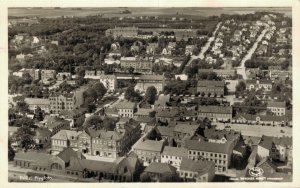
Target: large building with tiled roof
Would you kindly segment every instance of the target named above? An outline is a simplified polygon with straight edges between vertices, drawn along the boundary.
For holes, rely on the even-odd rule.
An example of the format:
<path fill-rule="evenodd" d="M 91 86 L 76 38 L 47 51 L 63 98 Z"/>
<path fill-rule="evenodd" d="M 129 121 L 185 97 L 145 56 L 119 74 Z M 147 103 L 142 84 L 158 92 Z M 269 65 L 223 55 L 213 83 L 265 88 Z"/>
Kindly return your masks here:
<path fill-rule="evenodd" d="M 179 176 L 183 179 L 187 181 L 206 182 L 211 182 L 213 179 L 215 175 L 215 167 L 214 162 L 205 160 L 198 160 L 196 161 L 191 159 L 183 158 L 179 169 Z"/>
<path fill-rule="evenodd" d="M 196 124 L 181 122 L 176 122 L 176 124 L 173 131 L 174 133 L 174 139 L 177 145 L 177 147 L 182 147 L 184 144 L 186 139 L 188 139 L 194 135 L 197 131 L 200 125 L 196 123 Z"/>
<path fill-rule="evenodd" d="M 61 130 L 53 136 L 51 138 L 51 153 L 54 155 L 62 151 L 66 148 L 70 147 L 71 148 L 78 148 L 78 136 L 83 132 L 79 131 L 65 130 Z"/>
<path fill-rule="evenodd" d="M 156 88 L 157 92 L 162 92 L 164 88 L 165 84 L 165 79 L 164 75 L 142 75 L 138 78 L 137 83 L 135 87 L 135 90 L 137 90 L 141 92 L 146 92 L 147 88 L 151 86 L 154 86 Z"/>
<path fill-rule="evenodd" d="M 201 95 L 210 96 L 217 96 L 221 97 L 224 96 L 225 86 L 225 82 L 223 81 L 205 80 L 199 80 L 197 84 L 197 92 L 201 94 Z"/>
<path fill-rule="evenodd" d="M 177 147 L 165 146 L 161 155 L 161 163 L 167 163 L 179 169 L 181 162 L 183 159 L 188 157 L 188 151 L 187 149 L 182 147 L 182 148 Z"/>
<path fill-rule="evenodd" d="M 134 114 L 136 111 L 136 107 L 137 107 L 135 103 L 125 100 L 121 101 L 113 107 L 116 109 L 117 109 L 119 117 L 128 117 L 133 118 Z"/>
<path fill-rule="evenodd" d="M 188 157 L 189 159 L 198 160 L 203 158 L 209 161 L 213 161 L 215 164 L 215 171 L 218 172 L 225 172 L 227 171 L 231 161 L 231 156 L 233 151 L 234 145 L 233 141 L 227 141 L 227 142 L 223 144 L 204 141 L 203 139 L 194 139 L 192 140 L 187 140 L 185 146 L 188 150 Z"/>
<path fill-rule="evenodd" d="M 209 141 L 207 142 L 222 143 L 226 143 L 228 141 L 234 141 L 232 142 L 236 143 L 240 136 L 240 133 L 233 130 L 225 130 L 227 129 L 218 130 L 214 128 L 209 128 L 211 129 L 204 129 L 204 132 L 203 130 L 204 135 L 203 136 Z"/>
<path fill-rule="evenodd" d="M 228 121 L 230 122 L 232 118 L 232 107 L 230 106 L 198 106 L 198 117 L 204 119 L 202 118 L 207 118 L 213 121 Z"/>
<path fill-rule="evenodd" d="M 291 120 L 286 116 L 265 115 L 259 115 L 245 114 L 241 114 L 233 118 L 233 122 L 245 124 L 255 124 L 259 125 L 276 126 L 280 126 L 291 125 Z"/>
<path fill-rule="evenodd" d="M 50 103 L 49 99 L 37 98 L 26 98 L 23 100 L 27 103 L 30 110 L 34 111 L 39 107 L 42 109 L 40 110 L 46 111 L 44 112 L 49 113 L 50 111 Z"/>
<path fill-rule="evenodd" d="M 277 116 L 284 116 L 286 113 L 286 103 L 284 102 L 268 102 L 267 107 L 267 109 L 271 110 L 271 112 Z"/>
<path fill-rule="evenodd" d="M 112 92 L 117 88 L 117 80 L 115 75 L 113 75 L 101 74 L 100 76 L 99 74 L 100 81 L 104 86 L 107 90 L 107 91 Z"/>
<path fill-rule="evenodd" d="M 145 167 L 147 168 L 143 171 L 148 174 L 153 181 L 159 181 L 161 177 L 165 174 L 176 175 L 176 168 L 169 164 L 165 163 L 152 162 L 149 166 Z"/>

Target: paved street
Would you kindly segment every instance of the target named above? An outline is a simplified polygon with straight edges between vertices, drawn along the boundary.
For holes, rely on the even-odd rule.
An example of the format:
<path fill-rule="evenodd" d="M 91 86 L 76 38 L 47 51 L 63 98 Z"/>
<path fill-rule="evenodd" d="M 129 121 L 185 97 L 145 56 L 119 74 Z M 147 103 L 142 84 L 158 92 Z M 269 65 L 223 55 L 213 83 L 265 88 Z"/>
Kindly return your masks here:
<path fill-rule="evenodd" d="M 264 29 L 257 39 L 256 41 L 250 49 L 243 59 L 242 58 L 241 65 L 238 67 L 236 67 L 237 73 L 238 74 L 242 75 L 243 79 L 247 79 L 245 64 L 246 61 L 250 59 L 251 59 L 251 58 L 257 47 L 259 42 L 260 42 L 266 33 L 267 31 L 267 29 Z"/>
<path fill-rule="evenodd" d="M 270 136 L 280 136 L 278 137 L 286 136 L 291 137 L 292 135 L 292 128 L 288 127 L 281 127 L 263 126 L 255 125 L 237 124 L 231 124 L 225 123 L 227 124 L 221 123 L 215 123 L 213 124 L 217 125 L 217 129 L 224 129 L 226 125 L 228 125 L 234 130 L 241 131 L 242 135 L 251 136 L 255 136 L 259 137 L 263 135 Z"/>

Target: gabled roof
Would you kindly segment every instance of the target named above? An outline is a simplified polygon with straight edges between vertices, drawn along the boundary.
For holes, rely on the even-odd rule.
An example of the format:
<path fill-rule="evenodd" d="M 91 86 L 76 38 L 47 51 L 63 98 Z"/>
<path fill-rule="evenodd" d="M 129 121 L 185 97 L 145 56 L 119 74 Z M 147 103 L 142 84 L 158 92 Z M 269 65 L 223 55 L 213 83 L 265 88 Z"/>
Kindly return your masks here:
<path fill-rule="evenodd" d="M 61 130 L 53 136 L 52 135 L 51 139 L 66 140 L 76 140 L 77 138 L 81 133 L 81 131 L 64 130 L 63 130 Z"/>
<path fill-rule="evenodd" d="M 233 149 L 233 143 L 232 141 L 228 141 L 225 143 L 224 144 L 220 143 L 207 142 L 203 140 L 187 140 L 185 145 L 188 150 L 206 151 L 209 152 L 222 153 L 226 154 L 230 153 Z"/>
<path fill-rule="evenodd" d="M 201 113 L 217 113 L 228 114 L 232 114 L 232 107 L 230 106 L 208 106 L 200 105 L 202 106 L 198 106 L 198 112 Z"/>
<path fill-rule="evenodd" d="M 171 165 L 166 163 L 162 163 L 152 162 L 149 166 L 148 165 L 144 171 L 146 172 L 155 173 L 161 174 L 166 173 L 170 173 L 175 174 L 176 172 L 176 168 L 172 166 Z"/>
<path fill-rule="evenodd" d="M 71 157 L 77 157 L 77 153 L 71 148 L 67 148 L 65 149 L 58 154 L 57 157 L 61 158 L 63 161 L 68 162 L 71 160 Z"/>
<path fill-rule="evenodd" d="M 199 127 L 199 125 L 198 124 L 194 124 L 190 125 L 184 124 L 178 123 L 180 124 L 175 125 L 174 130 L 174 132 L 177 132 L 190 135 L 190 136 L 194 135 L 197 130 Z"/>
<path fill-rule="evenodd" d="M 182 148 L 175 147 L 165 146 L 163 150 L 162 155 L 174 156 L 181 157 L 188 157 L 188 150 L 186 148 L 180 147 Z"/>
<path fill-rule="evenodd" d="M 144 150 L 157 152 L 161 152 L 163 148 L 164 144 L 164 140 L 157 141 L 155 140 L 150 140 L 143 138 L 139 139 L 132 147 L 133 149 Z"/>
<path fill-rule="evenodd" d="M 156 129 L 157 129 L 161 136 L 167 136 L 172 137 L 174 136 L 173 131 L 174 131 L 174 127 L 164 126 L 157 126 Z"/>
<path fill-rule="evenodd" d="M 198 175 L 209 172 L 210 169 L 214 167 L 214 162 L 205 160 L 201 160 L 195 161 L 191 159 L 185 158 L 183 158 L 180 167 L 180 172 L 181 170 L 185 171 L 198 172 Z"/>
<path fill-rule="evenodd" d="M 115 108 L 118 109 L 133 109 L 134 108 L 136 104 L 132 102 L 124 100 L 125 101 L 121 101 L 115 105 Z"/>

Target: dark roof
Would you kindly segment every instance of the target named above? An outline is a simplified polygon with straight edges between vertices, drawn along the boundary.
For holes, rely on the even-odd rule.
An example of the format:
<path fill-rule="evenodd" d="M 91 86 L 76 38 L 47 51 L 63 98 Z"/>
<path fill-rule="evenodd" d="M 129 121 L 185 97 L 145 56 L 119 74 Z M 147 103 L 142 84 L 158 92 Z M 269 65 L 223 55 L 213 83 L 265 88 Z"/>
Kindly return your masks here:
<path fill-rule="evenodd" d="M 174 156 L 181 157 L 188 157 L 188 150 L 186 148 L 180 147 L 182 148 L 177 147 L 165 146 L 163 150 L 162 155 Z"/>
<path fill-rule="evenodd" d="M 71 157 L 70 160 L 70 166 L 66 168 L 72 170 L 82 171 L 86 168 L 88 170 L 96 171 L 107 172 L 111 172 L 115 164 L 110 162 L 96 161 L 95 160 L 81 159 L 75 157 Z"/>
<path fill-rule="evenodd" d="M 115 106 L 116 109 L 133 109 L 135 107 L 135 103 L 128 101 L 124 101 L 126 100 L 122 101 L 121 101 L 117 104 Z"/>
<path fill-rule="evenodd" d="M 174 132 L 178 132 L 190 135 L 190 136 L 194 135 L 198 128 L 199 128 L 199 124 L 191 124 L 193 125 L 184 124 L 178 123 L 180 124 L 175 125 L 174 130 Z"/>
<path fill-rule="evenodd" d="M 204 106 L 202 105 L 198 107 L 198 112 L 201 113 L 217 113 L 221 114 L 219 113 L 226 114 L 232 114 L 232 107 L 230 106 Z"/>
<path fill-rule="evenodd" d="M 161 174 L 166 173 L 170 173 L 175 174 L 176 172 L 176 168 L 172 166 L 171 165 L 166 163 L 161 163 L 153 162 L 148 166 L 146 167 L 145 172 L 156 173 Z"/>
<path fill-rule="evenodd" d="M 263 135 L 259 144 L 260 146 L 270 150 L 272 146 L 272 144 L 284 146 L 282 147 L 288 147 L 292 145 L 292 138 L 290 137 L 272 137 Z"/>
<path fill-rule="evenodd" d="M 224 81 L 220 81 L 208 80 L 199 80 L 197 84 L 198 87 L 224 87 L 225 85 Z"/>
<path fill-rule="evenodd" d="M 161 109 L 159 108 L 155 110 L 156 112 L 156 117 L 161 117 L 174 118 L 174 117 L 179 115 L 179 109 L 177 108 L 173 108 Z"/>
<path fill-rule="evenodd" d="M 77 157 L 77 153 L 71 148 L 67 148 L 65 149 L 58 154 L 57 156 L 63 160 L 63 161 L 68 162 L 70 161 L 71 157 Z"/>
<path fill-rule="evenodd" d="M 233 140 L 237 138 L 240 134 L 239 133 L 234 131 L 235 130 L 225 130 L 227 129 L 218 130 L 214 128 L 209 128 L 211 129 L 205 129 L 204 132 L 204 136 L 208 139 L 220 139 L 224 137 L 227 139 L 225 140 Z"/>
<path fill-rule="evenodd" d="M 284 102 L 268 102 L 267 107 L 274 107 L 285 108 L 286 107 L 286 103 Z"/>
<path fill-rule="evenodd" d="M 19 160 L 32 162 L 36 162 L 38 161 L 46 163 L 49 161 L 52 156 L 52 155 L 44 153 L 34 152 L 29 152 L 31 151 L 25 152 L 21 151 L 17 153 L 16 152 L 14 159 L 15 160 Z"/>
<path fill-rule="evenodd" d="M 191 159 L 185 158 L 183 158 L 181 162 L 180 169 L 181 170 L 194 172 L 198 172 L 199 174 L 199 175 L 207 172 L 212 168 L 214 167 L 214 162 L 205 160 L 201 160 L 195 161 Z"/>
<path fill-rule="evenodd" d="M 34 137 L 35 138 L 40 138 L 38 139 L 45 138 L 51 135 L 51 131 L 49 129 L 45 128 L 37 128 L 35 131 L 36 133 Z"/>
<path fill-rule="evenodd" d="M 217 143 L 209 142 L 202 140 L 187 140 L 185 145 L 188 150 L 206 151 L 209 152 L 222 153 L 226 154 L 230 153 L 233 149 L 233 142 L 231 141 L 227 141 L 227 142 L 223 144 L 221 143 Z"/>
<path fill-rule="evenodd" d="M 157 126 L 156 128 L 162 137 L 163 136 L 168 136 L 173 137 L 174 135 L 173 133 L 174 127 L 164 126 Z"/>

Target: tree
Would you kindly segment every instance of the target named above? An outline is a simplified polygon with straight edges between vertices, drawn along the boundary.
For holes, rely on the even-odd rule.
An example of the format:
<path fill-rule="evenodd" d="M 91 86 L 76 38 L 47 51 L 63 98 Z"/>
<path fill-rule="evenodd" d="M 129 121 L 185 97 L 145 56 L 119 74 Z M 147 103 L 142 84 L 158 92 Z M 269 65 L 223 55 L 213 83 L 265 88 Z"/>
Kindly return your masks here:
<path fill-rule="evenodd" d="M 124 98 L 130 101 L 134 102 L 138 102 L 140 101 L 142 97 L 134 90 L 134 86 L 130 86 L 126 89 Z"/>
<path fill-rule="evenodd" d="M 15 156 L 15 152 L 11 146 L 11 139 L 9 139 L 8 142 L 8 157 L 9 161 L 13 161 L 13 160 Z"/>
<path fill-rule="evenodd" d="M 39 121 L 42 121 L 44 119 L 42 109 L 38 106 L 35 110 L 35 115 L 34 113 L 35 118 Z"/>
<path fill-rule="evenodd" d="M 153 86 L 151 86 L 147 88 L 144 99 L 150 104 L 154 104 L 156 95 L 157 95 L 157 89 Z"/>
<path fill-rule="evenodd" d="M 151 182 L 151 178 L 150 177 L 147 173 L 143 172 L 140 177 L 141 182 Z"/>
<path fill-rule="evenodd" d="M 94 115 L 93 115 L 88 118 L 87 119 L 84 124 L 84 128 L 94 127 L 95 128 L 102 128 L 102 122 L 103 122 L 100 116 Z"/>
<path fill-rule="evenodd" d="M 24 125 L 18 129 L 15 134 L 16 141 L 20 143 L 22 148 L 28 149 L 31 148 L 32 144 L 33 146 L 35 142 L 33 139 L 34 135 L 35 137 L 35 132 L 28 126 Z"/>
<path fill-rule="evenodd" d="M 180 178 L 175 174 L 167 173 L 163 173 L 159 180 L 161 182 L 179 182 L 180 180 Z"/>
<path fill-rule="evenodd" d="M 22 80 L 23 84 L 31 84 L 32 82 L 32 78 L 29 73 L 28 74 L 27 72 L 22 75 L 23 82 Z"/>
<path fill-rule="evenodd" d="M 236 86 L 236 92 L 239 92 L 237 93 L 244 91 L 246 89 L 246 85 L 244 81 L 239 81 L 237 85 Z"/>
<path fill-rule="evenodd" d="M 29 111 L 29 107 L 27 103 L 25 102 L 20 101 L 22 102 L 17 102 L 16 109 L 17 111 L 24 114 L 25 113 Z"/>
<path fill-rule="evenodd" d="M 93 103 L 89 103 L 87 107 L 88 108 L 88 112 L 91 113 L 95 111 L 96 109 L 96 105 Z"/>

